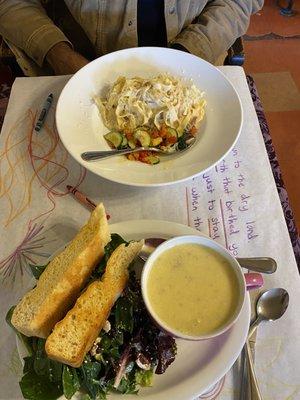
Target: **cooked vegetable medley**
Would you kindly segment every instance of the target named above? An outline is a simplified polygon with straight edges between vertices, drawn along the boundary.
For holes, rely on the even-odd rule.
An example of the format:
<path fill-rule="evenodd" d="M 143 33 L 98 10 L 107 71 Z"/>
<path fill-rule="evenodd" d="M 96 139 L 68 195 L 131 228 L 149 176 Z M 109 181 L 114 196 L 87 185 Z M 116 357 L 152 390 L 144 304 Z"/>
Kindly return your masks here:
<path fill-rule="evenodd" d="M 104 136 L 110 147 L 117 149 L 134 149 L 140 147 L 144 148 L 147 150 L 140 151 L 127 155 L 127 159 L 135 161 L 140 161 L 151 165 L 158 164 L 160 160 L 157 153 L 146 148 L 157 148 L 169 153 L 175 151 L 174 145 L 185 141 L 186 136 L 191 135 L 195 136 L 197 133 L 195 126 L 191 127 L 189 131 L 179 131 L 173 128 L 162 125 L 161 129 L 144 127 L 140 127 L 133 131 L 134 132 L 128 131 L 121 132 L 115 131 L 111 131 Z"/>

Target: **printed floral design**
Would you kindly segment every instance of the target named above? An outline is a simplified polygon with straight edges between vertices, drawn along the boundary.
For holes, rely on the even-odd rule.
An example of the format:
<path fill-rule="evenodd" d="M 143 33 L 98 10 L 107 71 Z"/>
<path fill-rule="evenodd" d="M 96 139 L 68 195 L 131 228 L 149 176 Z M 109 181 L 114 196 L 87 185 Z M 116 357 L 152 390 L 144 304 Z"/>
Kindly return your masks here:
<path fill-rule="evenodd" d="M 54 122 L 44 125 L 45 135 L 36 135 L 34 129 L 37 111 L 29 109 L 23 117 L 17 120 L 9 130 L 4 135 L 0 152 L 0 199 L 2 206 L 3 229 L 21 229 L 18 225 L 21 216 L 27 223 L 22 222 L 22 230 L 27 230 L 18 246 L 8 255 L 0 254 L 5 257 L 0 260 L 0 280 L 14 284 L 19 273 L 22 277 L 25 271 L 29 270 L 29 264 L 34 264 L 49 256 L 44 250 L 49 243 L 42 231 L 49 215 L 55 210 L 57 202 L 60 198 L 68 195 L 67 183 L 77 188 L 82 183 L 86 175 L 86 170 L 81 166 L 73 161 L 59 139 Z M 33 205 L 36 198 L 36 191 L 38 187 L 38 197 L 44 196 L 40 207 L 34 209 Z"/>
<path fill-rule="evenodd" d="M 43 259 L 47 259 L 50 255 L 44 250 L 49 243 L 42 231 L 45 225 L 30 221 L 24 238 L 21 242 L 11 254 L 2 260 L 0 262 L 0 277 L 3 283 L 8 280 L 13 284 L 15 281 L 18 274 L 23 276 L 24 272 L 28 270 L 29 264 L 35 265 Z"/>

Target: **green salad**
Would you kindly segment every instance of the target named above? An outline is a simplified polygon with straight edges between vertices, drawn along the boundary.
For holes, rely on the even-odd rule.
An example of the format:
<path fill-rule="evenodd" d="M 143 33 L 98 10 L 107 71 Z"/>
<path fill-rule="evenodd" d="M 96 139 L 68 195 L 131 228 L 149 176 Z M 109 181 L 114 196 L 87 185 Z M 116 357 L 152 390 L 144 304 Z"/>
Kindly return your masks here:
<path fill-rule="evenodd" d="M 28 356 L 24 358 L 23 376 L 19 384 L 24 398 L 32 400 L 49 400 L 56 399 L 63 395 L 69 400 L 77 391 L 81 391 L 83 400 L 94 399 L 105 400 L 108 393 L 113 392 L 124 394 L 138 393 L 139 387 L 152 386 L 153 374 L 163 374 L 169 365 L 174 361 L 176 353 L 176 344 L 173 338 L 160 330 L 153 324 L 147 312 L 141 296 L 140 283 L 136 276 L 135 272 L 131 270 L 128 284 L 123 294 L 116 302 L 112 309 L 106 325 L 97 338 L 92 348 L 87 354 L 82 365 L 77 369 L 48 358 L 45 352 L 45 339 L 34 337 L 29 338 L 16 331 L 19 338 L 27 349 Z M 126 243 L 118 234 L 112 234 L 112 240 L 105 248 L 105 255 L 94 271 L 90 280 L 100 279 L 105 269 L 106 263 L 112 252 L 122 243 Z M 32 273 L 37 280 L 46 266 L 32 266 Z M 14 329 L 10 321 L 14 307 L 8 311 L 6 319 L 8 324 Z"/>

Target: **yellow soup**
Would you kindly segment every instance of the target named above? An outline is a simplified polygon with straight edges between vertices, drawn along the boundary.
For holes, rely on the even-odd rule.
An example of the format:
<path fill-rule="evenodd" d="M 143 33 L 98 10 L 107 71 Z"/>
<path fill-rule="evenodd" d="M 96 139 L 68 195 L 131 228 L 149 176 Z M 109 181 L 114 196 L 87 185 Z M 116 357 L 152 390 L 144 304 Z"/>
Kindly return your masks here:
<path fill-rule="evenodd" d="M 239 286 L 238 279 L 227 260 L 210 248 L 196 244 L 182 244 L 165 251 L 156 259 L 149 273 L 147 285 L 148 298 L 156 315 L 171 328 L 188 335 L 195 336 L 210 334 L 225 325 L 231 317 L 236 309 L 239 298 Z"/>

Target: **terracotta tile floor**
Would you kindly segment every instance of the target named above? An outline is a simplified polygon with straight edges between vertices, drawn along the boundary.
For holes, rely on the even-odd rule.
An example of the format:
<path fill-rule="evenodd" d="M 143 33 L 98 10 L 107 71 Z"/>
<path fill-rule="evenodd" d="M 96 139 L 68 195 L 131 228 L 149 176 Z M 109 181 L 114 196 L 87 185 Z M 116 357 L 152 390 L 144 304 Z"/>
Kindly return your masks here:
<path fill-rule="evenodd" d="M 300 13 L 295 13 L 294 17 L 284 17 L 279 13 L 279 9 L 276 5 L 276 0 L 265 0 L 263 9 L 253 16 L 251 24 L 248 30 L 247 34 L 253 36 L 258 36 L 273 33 L 284 36 L 291 36 L 299 34 L 300 17 Z M 294 4 L 293 8 L 295 11 L 299 11 L 299 0 L 294 0 Z M 287 0 L 281 0 L 280 2 L 284 7 L 287 3 Z"/>
<path fill-rule="evenodd" d="M 254 78 L 260 95 L 281 169 L 298 228 L 300 227 L 300 95 L 300 1 L 295 1 L 295 9 L 299 12 L 293 17 L 286 17 L 280 16 L 275 1 L 266 0 L 264 8 L 259 14 L 252 17 L 251 23 L 244 42 L 246 56 L 245 71 Z M 271 34 L 269 40 L 262 35 Z M 283 36 L 283 38 L 279 38 L 271 33 Z"/>

